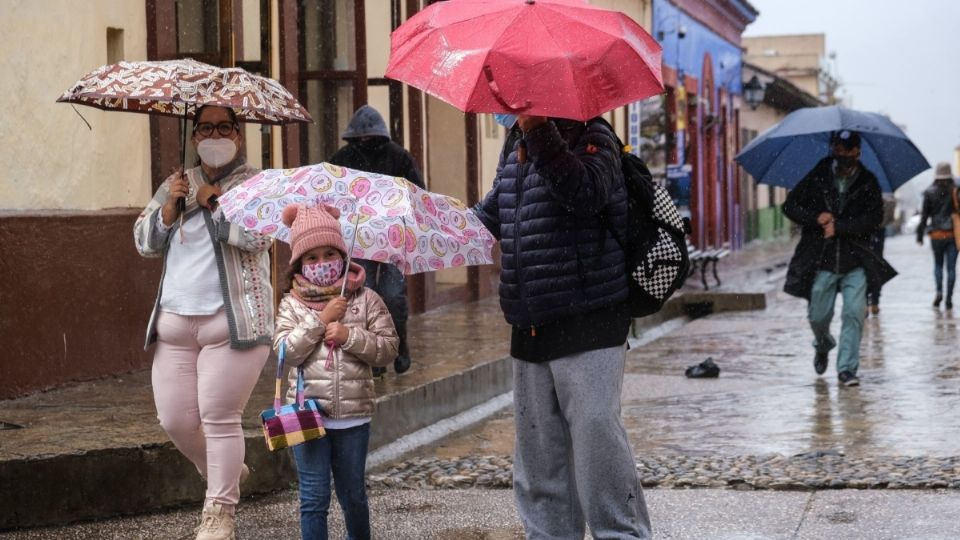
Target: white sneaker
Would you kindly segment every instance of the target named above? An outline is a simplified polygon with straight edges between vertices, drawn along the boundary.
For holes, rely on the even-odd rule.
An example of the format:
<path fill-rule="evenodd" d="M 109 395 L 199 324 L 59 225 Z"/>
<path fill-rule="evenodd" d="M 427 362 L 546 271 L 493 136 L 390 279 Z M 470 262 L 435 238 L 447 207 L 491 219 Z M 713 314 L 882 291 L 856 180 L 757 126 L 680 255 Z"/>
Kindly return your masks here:
<path fill-rule="evenodd" d="M 235 529 L 234 516 L 228 513 L 221 504 L 214 503 L 204 508 L 201 518 L 201 522 L 197 529 L 197 533 L 196 540 L 235 540 Z"/>

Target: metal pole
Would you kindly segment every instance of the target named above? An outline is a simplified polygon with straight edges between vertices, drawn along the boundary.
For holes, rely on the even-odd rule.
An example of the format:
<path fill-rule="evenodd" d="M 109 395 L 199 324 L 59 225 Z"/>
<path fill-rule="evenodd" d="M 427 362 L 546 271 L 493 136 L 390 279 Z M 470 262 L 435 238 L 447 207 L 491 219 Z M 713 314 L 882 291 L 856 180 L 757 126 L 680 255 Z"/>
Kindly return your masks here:
<path fill-rule="evenodd" d="M 352 252 L 356 241 L 358 230 L 360 213 L 358 204 L 356 207 L 356 214 L 353 235 L 347 255 L 344 274 L 343 282 L 340 295 L 345 297 L 345 292 L 347 281 L 347 277 L 352 257 Z"/>

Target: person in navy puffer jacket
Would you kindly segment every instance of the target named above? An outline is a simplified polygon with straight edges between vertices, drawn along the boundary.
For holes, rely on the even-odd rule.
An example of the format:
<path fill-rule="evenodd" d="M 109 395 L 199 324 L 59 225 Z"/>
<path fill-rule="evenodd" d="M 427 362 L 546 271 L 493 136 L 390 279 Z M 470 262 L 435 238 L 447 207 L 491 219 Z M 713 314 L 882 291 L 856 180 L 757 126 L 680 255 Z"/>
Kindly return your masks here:
<path fill-rule="evenodd" d="M 586 524 L 597 538 L 649 538 L 652 532 L 632 452 L 619 411 L 630 317 L 627 306 L 628 288 L 624 255 L 611 230 L 625 238 L 627 201 L 616 136 L 601 122 L 518 116 L 517 127 L 523 137 L 508 137 L 498 170 L 493 188 L 473 210 L 485 225 L 501 242 L 500 302 L 506 319 L 512 326 L 511 354 L 513 358 L 516 437 L 514 488 L 518 509 L 528 538 L 583 537 Z"/>

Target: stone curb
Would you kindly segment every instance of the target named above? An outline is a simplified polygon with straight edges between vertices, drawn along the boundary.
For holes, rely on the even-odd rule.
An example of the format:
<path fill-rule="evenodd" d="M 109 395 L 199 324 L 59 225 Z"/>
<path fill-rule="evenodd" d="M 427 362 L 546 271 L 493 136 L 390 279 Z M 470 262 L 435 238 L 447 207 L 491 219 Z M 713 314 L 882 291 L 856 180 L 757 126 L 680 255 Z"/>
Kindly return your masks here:
<path fill-rule="evenodd" d="M 768 490 L 801 491 L 834 489 L 960 489 L 960 456 L 940 457 L 893 456 L 850 458 L 838 453 L 817 452 L 787 457 L 782 455 L 705 457 L 677 456 L 648 456 L 638 460 L 637 467 L 643 487 L 674 488 L 728 488 L 740 490 Z M 460 458 L 421 458 L 395 464 L 386 471 L 368 474 L 367 481 L 371 487 L 419 489 L 512 488 L 512 460 L 510 456 L 473 456 Z"/>

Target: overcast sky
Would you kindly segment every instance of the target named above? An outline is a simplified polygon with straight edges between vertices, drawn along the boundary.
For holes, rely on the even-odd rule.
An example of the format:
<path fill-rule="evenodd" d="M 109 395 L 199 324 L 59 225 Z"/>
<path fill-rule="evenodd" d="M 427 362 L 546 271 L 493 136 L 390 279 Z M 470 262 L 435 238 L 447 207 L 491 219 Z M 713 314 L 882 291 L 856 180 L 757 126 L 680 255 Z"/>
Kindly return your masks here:
<path fill-rule="evenodd" d="M 837 72 L 853 108 L 887 114 L 899 125 L 905 126 L 908 134 L 933 167 L 939 161 L 953 162 L 953 150 L 960 142 L 960 0 L 812 0 L 796 1 L 774 0 L 748 0 L 761 13 L 756 21 L 747 27 L 744 36 L 813 33 L 825 33 L 827 50 L 835 52 Z M 925 187 L 933 178 L 932 169 L 923 173 L 911 183 L 910 188 Z"/>

